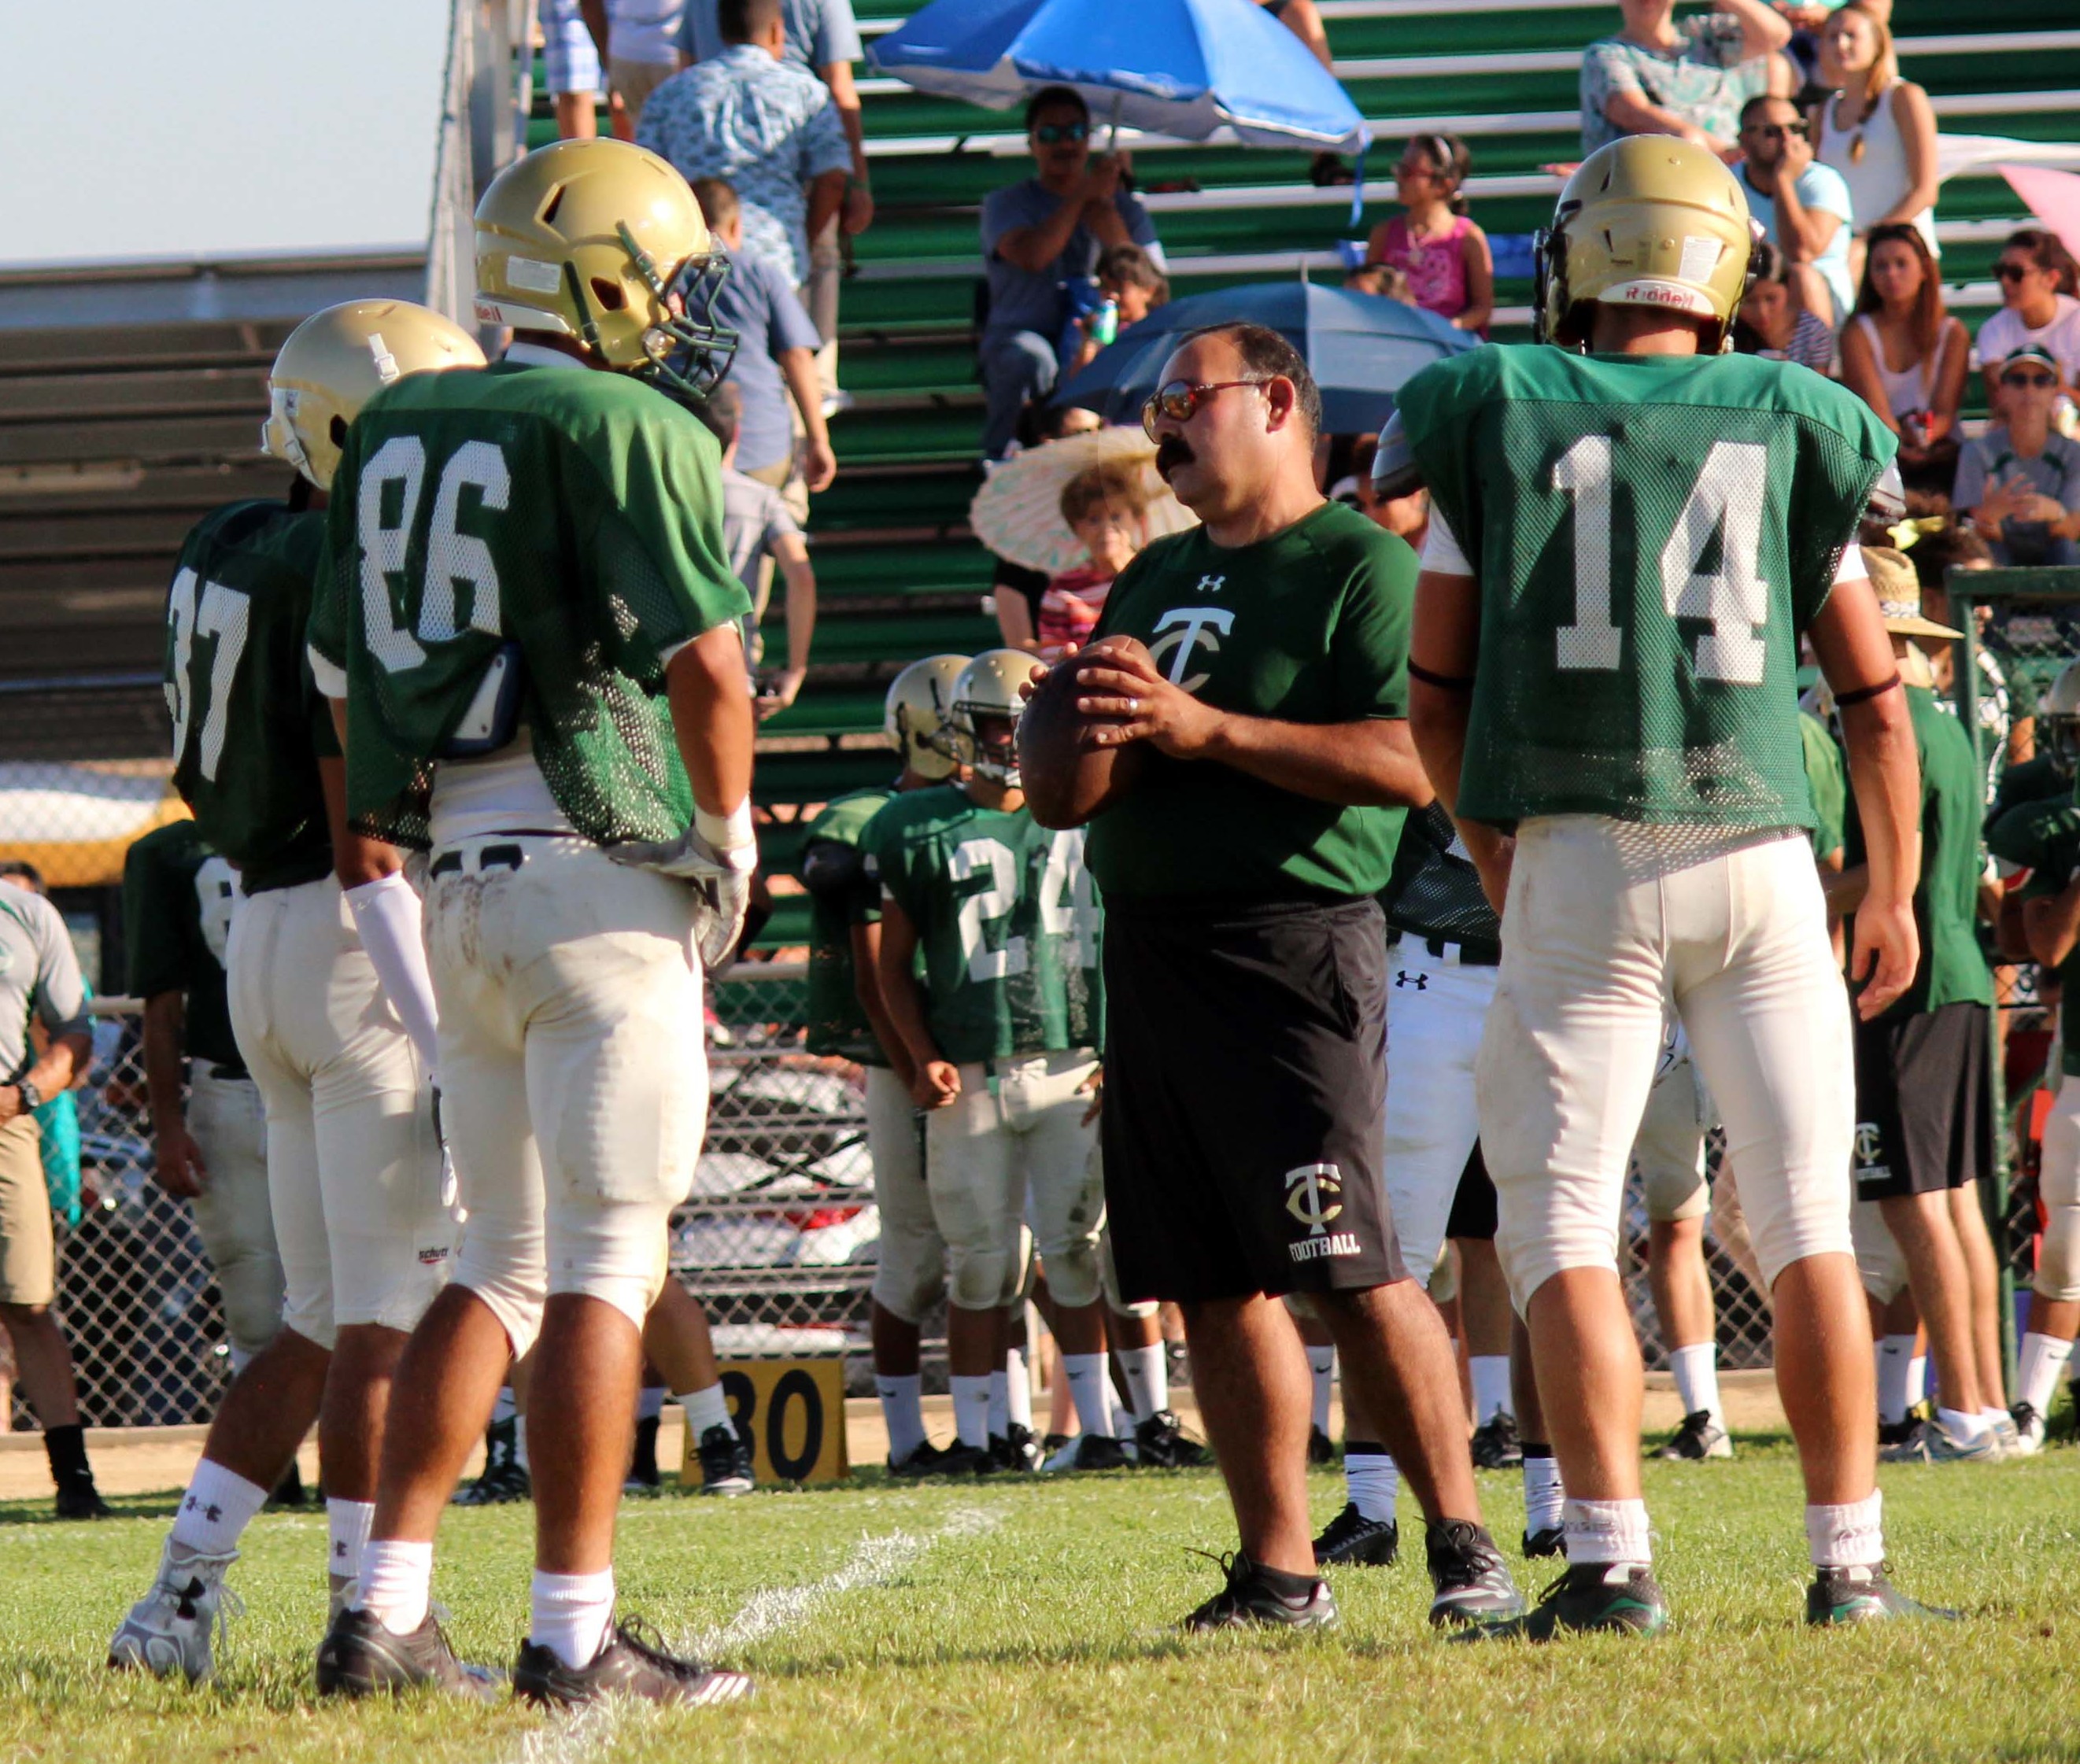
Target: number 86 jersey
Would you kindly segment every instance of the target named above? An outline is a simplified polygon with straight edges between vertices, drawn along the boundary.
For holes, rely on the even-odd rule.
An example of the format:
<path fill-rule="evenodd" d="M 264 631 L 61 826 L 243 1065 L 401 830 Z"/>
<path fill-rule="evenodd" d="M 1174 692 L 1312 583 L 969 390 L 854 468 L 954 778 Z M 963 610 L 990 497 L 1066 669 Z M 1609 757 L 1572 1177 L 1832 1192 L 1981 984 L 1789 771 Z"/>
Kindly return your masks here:
<path fill-rule="evenodd" d="M 1480 585 L 1480 646 L 1457 809 L 1467 817 L 1507 827 L 1529 817 L 1571 814 L 1730 828 L 1813 825 L 1795 708 L 1798 637 L 1822 607 L 1877 480 L 1896 450 L 1895 439 L 1856 396 L 1805 368 L 1747 356 L 1582 356 L 1548 346 L 1488 346 L 1425 369 L 1401 391 L 1397 408 L 1432 498 Z"/>

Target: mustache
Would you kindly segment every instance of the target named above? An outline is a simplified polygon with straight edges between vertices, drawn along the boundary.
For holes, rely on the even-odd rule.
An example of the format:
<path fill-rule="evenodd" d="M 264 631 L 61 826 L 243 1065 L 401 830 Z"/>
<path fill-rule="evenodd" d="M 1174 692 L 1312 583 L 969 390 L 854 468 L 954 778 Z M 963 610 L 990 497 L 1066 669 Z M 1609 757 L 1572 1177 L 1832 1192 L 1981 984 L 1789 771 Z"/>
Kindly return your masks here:
<path fill-rule="evenodd" d="M 1196 457 L 1188 443 L 1179 435 L 1165 436 L 1159 444 L 1154 463 L 1157 473 L 1166 480 L 1177 466 L 1193 462 Z"/>

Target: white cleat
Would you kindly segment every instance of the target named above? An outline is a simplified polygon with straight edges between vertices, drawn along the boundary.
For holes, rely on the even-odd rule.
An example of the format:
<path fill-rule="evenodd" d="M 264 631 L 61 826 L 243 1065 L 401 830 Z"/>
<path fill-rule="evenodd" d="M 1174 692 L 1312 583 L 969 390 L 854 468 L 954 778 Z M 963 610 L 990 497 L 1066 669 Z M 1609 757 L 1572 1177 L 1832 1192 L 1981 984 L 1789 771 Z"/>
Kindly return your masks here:
<path fill-rule="evenodd" d="M 207 1681 L 214 1671 L 212 1643 L 224 1636 L 229 1617 L 243 1614 L 243 1602 L 222 1582 L 237 1552 L 216 1557 L 192 1551 L 167 1540 L 158 1573 L 149 1593 L 132 1607 L 111 1641 L 107 1663 L 113 1670 L 142 1670 L 165 1678 L 179 1672 L 192 1684 Z"/>
<path fill-rule="evenodd" d="M 2045 1430 L 2044 1418 L 2028 1402 L 2017 1404 L 2012 1413 L 2012 1423 L 2015 1430 L 2015 1438 L 2008 1448 L 2011 1456 L 2036 1456 L 2041 1452 L 2044 1444 Z"/>

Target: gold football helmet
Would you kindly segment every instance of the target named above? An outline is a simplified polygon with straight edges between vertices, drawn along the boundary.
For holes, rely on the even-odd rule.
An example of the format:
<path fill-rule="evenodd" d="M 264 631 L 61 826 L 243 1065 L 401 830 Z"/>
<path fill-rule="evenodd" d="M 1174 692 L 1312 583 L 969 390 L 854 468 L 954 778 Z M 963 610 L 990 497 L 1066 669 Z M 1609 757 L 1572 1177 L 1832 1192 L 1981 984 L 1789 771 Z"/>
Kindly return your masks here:
<path fill-rule="evenodd" d="M 902 758 L 905 769 L 923 778 L 945 779 L 958 769 L 948 727 L 954 683 L 968 664 L 968 657 L 948 654 L 925 658 L 904 667 L 890 686 L 884 705 L 884 731 Z"/>
<path fill-rule="evenodd" d="M 1030 679 L 1037 663 L 1026 651 L 1007 647 L 983 651 L 967 664 L 954 683 L 950 714 L 954 752 L 978 776 L 1016 789 L 1021 783 L 1016 744 L 1016 727 L 1025 706 L 1019 687 Z"/>
<path fill-rule="evenodd" d="M 713 300 L 728 271 L 728 255 L 713 246 L 702 212 L 686 179 L 666 161 L 645 149 L 609 138 L 562 140 L 530 153 L 493 179 L 475 216 L 478 316 L 487 321 L 578 340 L 610 367 L 637 374 L 685 396 L 702 397 L 726 372 L 736 344 L 736 334 L 713 323 Z"/>
<path fill-rule="evenodd" d="M 350 425 L 367 400 L 383 387 L 411 373 L 485 366 L 485 357 L 474 337 L 438 312 L 411 303 L 392 300 L 342 302 L 304 320 L 284 342 L 269 375 L 270 413 L 262 428 L 262 451 L 292 465 L 319 491 L 329 490 Z"/>
<path fill-rule="evenodd" d="M 1590 317 L 1583 309 L 1591 302 L 1634 305 L 1688 315 L 1705 321 L 1705 352 L 1721 353 L 1730 343 L 1732 322 L 1752 275 L 1756 242 L 1744 193 L 1734 174 L 1709 150 L 1669 136 L 1629 136 L 1604 145 L 1582 163 L 1562 189 L 1552 224 L 1534 237 L 1534 328 L 1538 340 L 1578 348 L 1587 343 Z"/>

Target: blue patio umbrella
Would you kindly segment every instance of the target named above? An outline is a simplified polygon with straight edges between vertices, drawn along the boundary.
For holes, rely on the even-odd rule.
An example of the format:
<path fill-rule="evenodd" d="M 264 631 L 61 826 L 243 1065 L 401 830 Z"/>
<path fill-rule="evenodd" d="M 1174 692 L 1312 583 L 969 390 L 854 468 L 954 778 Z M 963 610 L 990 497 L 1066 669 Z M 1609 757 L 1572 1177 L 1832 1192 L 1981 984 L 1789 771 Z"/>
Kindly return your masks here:
<path fill-rule="evenodd" d="M 1142 405 L 1155 389 L 1162 365 L 1185 333 L 1207 325 L 1240 321 L 1263 325 L 1283 334 L 1306 360 L 1322 392 L 1326 430 L 1334 434 L 1377 431 L 1393 408 L 1394 393 L 1428 363 L 1477 346 L 1479 340 L 1432 314 L 1397 300 L 1295 281 L 1239 286 L 1173 300 L 1126 330 L 1055 394 L 1054 402 L 1096 409 L 1111 423 L 1139 423 Z"/>
<path fill-rule="evenodd" d="M 1006 110 L 1047 84 L 1076 87 L 1098 119 L 1193 140 L 1361 153 L 1369 137 L 1359 111 L 1342 88 L 1298 38 L 1252 0 L 934 0 L 867 49 L 870 65 L 925 92 Z"/>

